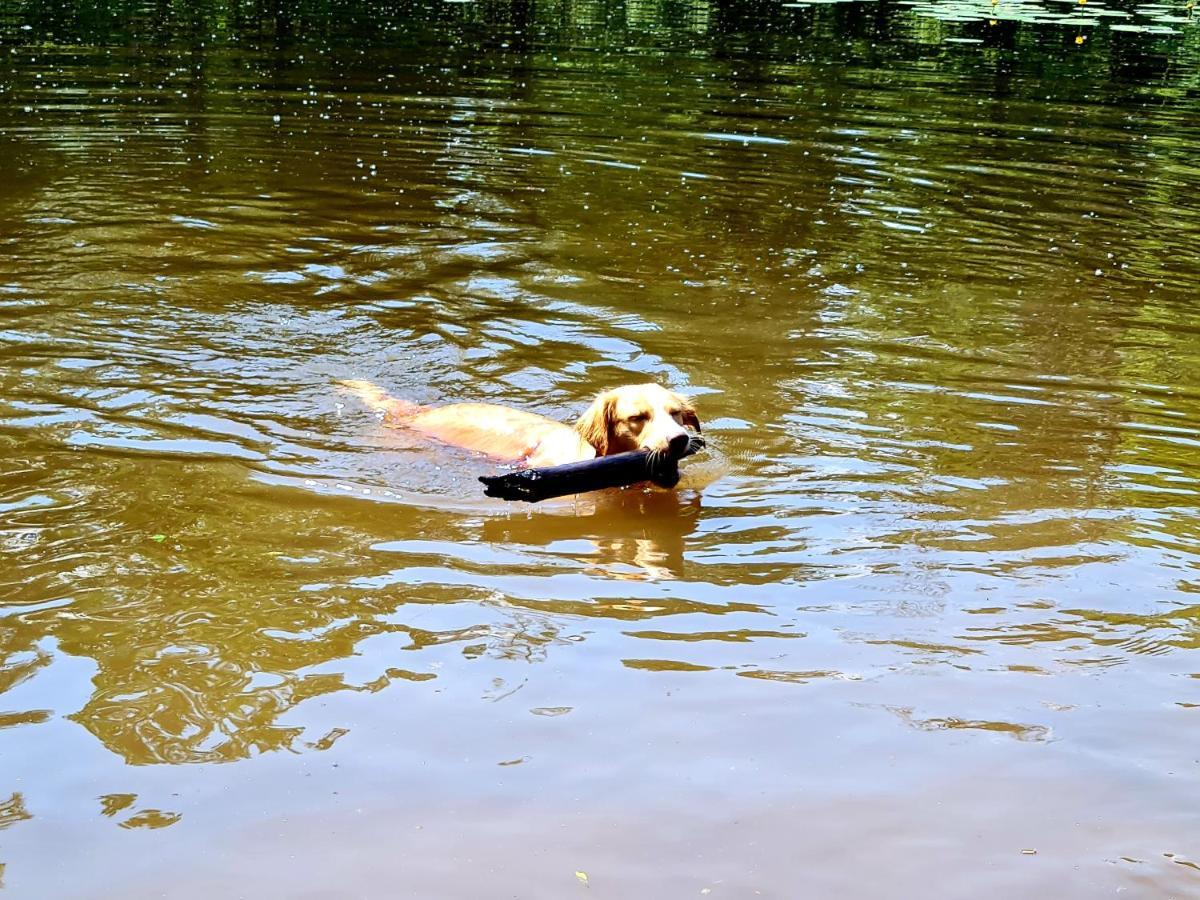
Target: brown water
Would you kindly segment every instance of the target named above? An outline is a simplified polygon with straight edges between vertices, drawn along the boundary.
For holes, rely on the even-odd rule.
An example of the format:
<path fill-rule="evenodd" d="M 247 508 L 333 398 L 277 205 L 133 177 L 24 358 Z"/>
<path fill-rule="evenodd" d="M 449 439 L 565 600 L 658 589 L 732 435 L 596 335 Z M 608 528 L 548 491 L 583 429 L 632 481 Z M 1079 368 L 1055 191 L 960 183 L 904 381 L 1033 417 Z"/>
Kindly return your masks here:
<path fill-rule="evenodd" d="M 693 15 L 667 43 L 588 29 L 546 39 L 469 28 L 440 43 L 360 48 L 10 43 L 0 55 L 0 875 L 12 897 L 1200 897 L 1200 267 L 1200 108 L 1190 56 L 1132 78 L 1112 52 L 1054 44 L 1041 55 L 928 39 L 928 26 L 902 16 L 890 48 L 863 50 L 853 22 L 717 41 Z M 686 491 L 516 507 L 483 498 L 476 480 L 491 464 L 387 430 L 333 386 L 340 377 L 369 378 L 414 401 L 489 400 L 570 419 L 600 387 L 652 379 L 695 395 L 712 451 L 690 462 Z"/>

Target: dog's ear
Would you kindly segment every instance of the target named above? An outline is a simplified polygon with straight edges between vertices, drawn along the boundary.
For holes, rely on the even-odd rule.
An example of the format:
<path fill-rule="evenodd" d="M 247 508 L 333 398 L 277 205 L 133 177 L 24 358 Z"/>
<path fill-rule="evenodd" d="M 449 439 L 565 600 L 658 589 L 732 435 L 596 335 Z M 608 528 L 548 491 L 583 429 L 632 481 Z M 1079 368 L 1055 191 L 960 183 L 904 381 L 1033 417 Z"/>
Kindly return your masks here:
<path fill-rule="evenodd" d="M 615 414 L 616 398 L 610 391 L 599 395 L 577 421 L 575 427 L 581 437 L 596 449 L 597 456 L 607 456 L 612 441 Z"/>
<path fill-rule="evenodd" d="M 702 431 L 696 410 L 690 401 L 681 397 L 681 416 L 684 425 L 690 427 L 699 434 Z"/>

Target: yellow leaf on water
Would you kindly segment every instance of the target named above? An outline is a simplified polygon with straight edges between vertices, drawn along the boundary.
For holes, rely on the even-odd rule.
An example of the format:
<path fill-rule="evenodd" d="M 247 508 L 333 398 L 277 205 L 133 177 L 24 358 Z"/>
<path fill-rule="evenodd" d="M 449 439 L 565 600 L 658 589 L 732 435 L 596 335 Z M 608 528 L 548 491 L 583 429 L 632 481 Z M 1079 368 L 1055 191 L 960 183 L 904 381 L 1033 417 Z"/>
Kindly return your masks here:
<path fill-rule="evenodd" d="M 585 886 L 590 887 L 588 875 L 584 872 L 580 871 L 576 871 L 575 875 L 580 882 Z"/>

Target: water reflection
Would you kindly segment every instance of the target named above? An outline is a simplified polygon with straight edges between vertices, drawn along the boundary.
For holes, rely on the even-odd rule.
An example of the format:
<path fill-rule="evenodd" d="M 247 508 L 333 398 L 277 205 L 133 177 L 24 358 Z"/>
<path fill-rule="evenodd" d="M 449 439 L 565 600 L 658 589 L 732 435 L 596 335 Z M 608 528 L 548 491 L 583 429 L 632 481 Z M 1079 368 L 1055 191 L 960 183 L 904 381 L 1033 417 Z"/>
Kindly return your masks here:
<path fill-rule="evenodd" d="M 17 823 L 32 818 L 32 814 L 26 809 L 22 793 L 14 792 L 10 797 L 0 803 L 0 829 L 8 828 Z"/>
<path fill-rule="evenodd" d="M 100 660 L 99 690 L 76 717 L 129 761 L 217 760 L 296 745 L 304 729 L 274 724 L 307 697 L 389 685 L 394 667 L 381 665 L 358 682 L 307 669 L 349 655 L 361 637 L 403 631 L 418 648 L 463 642 L 499 657 L 542 658 L 556 627 L 474 621 L 434 631 L 380 623 L 376 606 L 296 617 L 288 589 L 316 599 L 339 585 L 329 572 L 313 583 L 251 551 L 236 540 L 256 523 L 212 499 L 245 495 L 241 480 L 445 507 L 472 484 L 478 461 L 432 456 L 343 411 L 333 426 L 330 379 L 351 373 L 376 377 L 419 401 L 449 394 L 528 404 L 565 417 L 596 385 L 645 376 L 700 389 L 726 431 L 739 476 L 711 490 L 705 515 L 699 495 L 632 495 L 551 515 L 481 515 L 469 525 L 448 517 L 435 566 L 428 549 L 381 537 L 373 552 L 398 556 L 400 568 L 351 580 L 353 590 L 384 591 L 389 616 L 412 600 L 394 592 L 420 584 L 531 609 L 623 618 L 769 608 L 762 594 L 732 601 L 513 585 L 512 574 L 566 568 L 586 579 L 701 581 L 707 586 L 792 585 L 869 574 L 896 581 L 906 610 L 940 611 L 957 574 L 1014 579 L 1137 561 L 1135 547 L 1187 584 L 1195 529 L 1177 500 L 1195 495 L 1196 390 L 1183 377 L 1195 354 L 1178 342 L 1168 357 L 1156 348 L 1192 329 L 1180 304 L 1191 277 L 1163 241 L 1190 242 L 1186 214 L 1171 235 L 1145 235 L 1143 256 L 1124 207 L 1168 208 L 1175 194 L 1144 195 L 1190 177 L 1124 134 L 1121 108 L 1100 108 L 1083 128 L 1071 125 L 1072 110 L 1018 99 L 991 107 L 988 129 L 961 130 L 955 94 L 932 96 L 919 126 L 900 125 L 901 92 L 862 75 L 802 90 L 821 111 L 801 122 L 777 109 L 802 97 L 783 77 L 808 71 L 776 63 L 760 72 L 768 112 L 749 117 L 738 100 L 740 75 L 719 71 L 722 109 L 711 124 L 692 111 L 667 130 L 635 114 L 617 118 L 607 167 L 591 135 L 563 143 L 559 118 L 536 130 L 520 123 L 526 111 L 557 103 L 563 123 L 595 114 L 535 67 L 462 83 L 492 99 L 420 97 L 413 80 L 397 85 L 399 137 L 381 139 L 368 159 L 339 145 L 326 98 L 283 132 L 291 166 L 268 169 L 281 183 L 251 197 L 261 169 L 232 161 L 270 158 L 280 131 L 259 114 L 237 71 L 218 59 L 206 69 L 219 109 L 244 121 L 226 145 L 204 125 L 193 139 L 224 155 L 185 150 L 188 190 L 173 196 L 153 163 L 175 132 L 137 129 L 125 151 L 163 190 L 128 198 L 146 217 L 96 216 L 97 189 L 66 177 L 12 187 L 7 206 L 21 241 L 7 294 L 22 326 L 5 333 L 16 360 L 5 389 L 9 440 L 37 439 L 8 501 L 14 520 L 4 541 L 19 569 L 9 602 L 43 608 L 13 645 L 4 678 L 14 684 L 53 658 L 38 642 L 50 622 L 64 649 Z M 58 613 L 69 558 L 72 586 L 97 596 L 82 624 L 115 615 L 101 598 L 121 583 L 121 654 Z M 669 92 L 645 80 L 620 86 L 643 107 L 700 109 L 713 87 L 702 79 Z M 1118 156 L 1083 166 L 1058 162 L 1062 135 L 1110 141 Z M 180 578 L 179 612 L 141 622 L 163 589 L 162 572 Z M 53 453 L 63 447 L 95 454 L 86 474 L 73 478 Z M 461 545 L 478 539 L 507 552 L 468 566 Z M 244 594 L 265 579 L 277 599 L 248 616 Z M 899 572 L 908 552 L 937 553 L 930 571 Z M 142 474 L 175 459 L 188 487 Z M 369 179 L 394 177 L 398 159 L 416 168 L 385 195 Z M 329 558 L 289 546 L 284 563 L 325 566 Z M 654 159 L 620 146 L 637 133 L 655 140 Z M 237 183 L 234 205 L 211 192 L 216 173 Z M 217 579 L 204 573 L 212 554 L 241 560 Z M 720 330 L 721 354 L 699 353 L 696 335 Z M 359 190 L 353 210 L 331 190 L 345 176 Z M 102 281 L 115 253 L 126 269 L 114 291 Z M 120 563 L 104 550 L 119 533 L 131 535 Z M 291 65 L 279 76 L 306 85 L 319 76 Z M 44 721 L 45 709 L 17 713 L 14 722 Z M 412 128 L 435 130 L 436 140 L 404 137 Z"/>
<path fill-rule="evenodd" d="M 531 548 L 544 548 L 544 552 L 562 552 L 578 558 L 592 558 L 590 570 L 596 574 L 621 579 L 652 579 L 684 576 L 685 540 L 695 532 L 700 521 L 701 501 L 699 492 L 686 489 L 682 491 L 639 491 L 617 492 L 594 499 L 582 497 L 560 510 L 560 515 L 507 516 L 484 519 L 480 536 L 487 544 Z"/>
<path fill-rule="evenodd" d="M 879 767 L 924 765 L 974 785 L 946 815 L 971 818 L 996 771 L 1015 772 L 1007 822 L 1025 827 L 1053 783 L 1071 816 L 1099 815 L 1094 784 L 1103 782 L 1106 822 L 1153 821 L 1158 858 L 1189 832 L 1174 815 L 1194 752 L 1180 718 L 1196 708 L 1200 395 L 1196 285 L 1195 48 L 1187 22 L 1175 42 L 1094 25 L 1077 46 L 1074 23 L 938 21 L 881 3 L 751 9 L 735 4 L 478 4 L 438 5 L 439 38 L 414 46 L 421 28 L 365 4 L 333 14 L 252 4 L 149 8 L 129 21 L 20 3 L 0 24 L 8 49 L 0 121 L 0 279 L 0 750 L 23 778 L 0 817 L 42 847 L 61 847 L 65 819 L 217 841 L 241 795 L 257 806 L 310 823 L 341 789 L 369 807 L 402 786 L 412 810 L 463 809 L 512 826 L 511 809 L 574 797 L 646 822 L 695 821 L 772 798 L 843 787 L 870 806 L 928 810 L 926 783 Z M 333 387 L 345 377 L 366 377 L 418 402 L 485 399 L 570 420 L 602 386 L 652 378 L 696 395 L 716 453 L 690 462 L 686 489 L 511 508 L 478 493 L 489 462 L 384 428 Z M 758 833 L 796 835 L 799 821 L 838 821 L 860 842 L 863 823 L 815 810 Z M 332 51 L 371 14 L 380 40 Z M 192 49 L 125 49 L 151 33 Z M 225 795 L 219 815 L 195 787 L 205 778 Z M 1062 857 L 1094 873 L 1093 847 Z M 645 798 L 679 797 L 664 813 Z M 487 759 L 483 776 L 456 759 Z M 64 893 L 45 880 L 30 895 Z"/>
<path fill-rule="evenodd" d="M 1050 729 L 1043 725 L 993 721 L 967 720 L 955 718 L 942 718 L 914 719 L 912 709 L 892 709 L 891 711 L 906 723 L 917 729 L 925 731 L 934 731 L 946 729 L 977 729 L 1009 736 L 1016 740 L 1028 742 L 1040 742 L 1052 739 Z"/>

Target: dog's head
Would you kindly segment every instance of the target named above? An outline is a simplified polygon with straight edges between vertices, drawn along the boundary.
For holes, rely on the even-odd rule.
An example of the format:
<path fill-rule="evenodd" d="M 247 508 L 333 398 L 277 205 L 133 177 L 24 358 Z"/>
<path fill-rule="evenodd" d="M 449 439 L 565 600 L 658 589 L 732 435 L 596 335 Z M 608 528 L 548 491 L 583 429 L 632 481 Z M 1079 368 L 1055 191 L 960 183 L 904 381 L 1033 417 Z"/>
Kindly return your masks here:
<path fill-rule="evenodd" d="M 700 424 L 694 408 L 687 398 L 654 384 L 620 386 L 600 394 L 580 418 L 575 427 L 582 437 L 596 449 L 597 457 L 635 450 L 647 449 L 671 459 L 682 458 L 690 441 L 685 426 L 700 432 Z"/>

